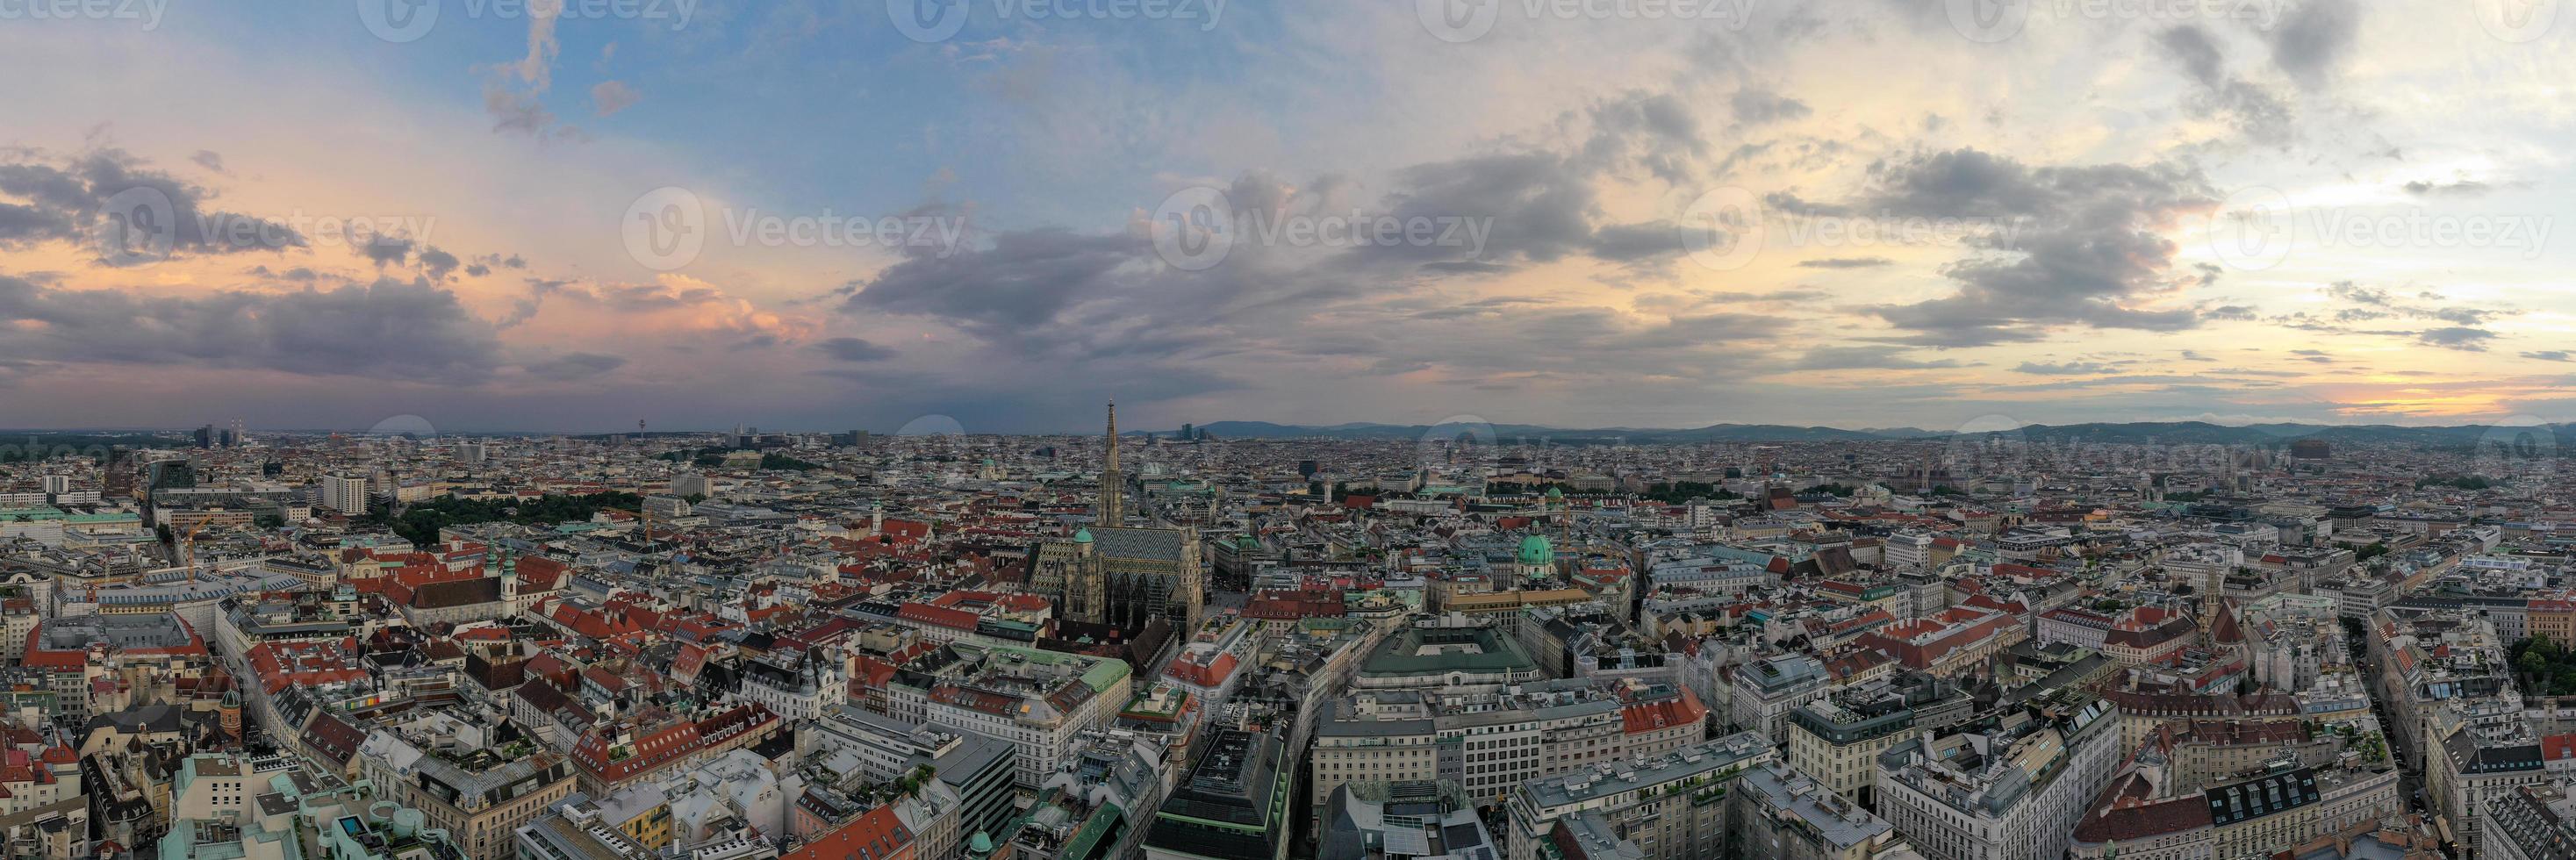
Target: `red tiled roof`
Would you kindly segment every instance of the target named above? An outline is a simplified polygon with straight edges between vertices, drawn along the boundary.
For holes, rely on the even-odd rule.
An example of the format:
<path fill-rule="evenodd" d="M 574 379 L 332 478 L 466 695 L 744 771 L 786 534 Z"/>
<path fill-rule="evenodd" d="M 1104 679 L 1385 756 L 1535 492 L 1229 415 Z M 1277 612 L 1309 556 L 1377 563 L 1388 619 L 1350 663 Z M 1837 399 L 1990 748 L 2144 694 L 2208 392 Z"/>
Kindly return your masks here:
<path fill-rule="evenodd" d="M 1626 734 L 1635 734 L 1679 726 L 1703 724 L 1708 711 L 1688 689 L 1682 689 L 1679 696 L 1651 702 L 1628 705 L 1622 709 L 1623 729 Z"/>
<path fill-rule="evenodd" d="M 881 805 L 832 830 L 814 837 L 797 850 L 782 856 L 781 860 L 852 860 L 856 858 L 892 858 L 914 840 L 914 835 L 897 816 L 892 805 Z"/>
<path fill-rule="evenodd" d="M 904 620 L 944 627 L 957 630 L 972 631 L 980 618 L 975 613 L 963 610 L 946 608 L 918 603 L 906 603 L 898 609 L 897 616 Z"/>

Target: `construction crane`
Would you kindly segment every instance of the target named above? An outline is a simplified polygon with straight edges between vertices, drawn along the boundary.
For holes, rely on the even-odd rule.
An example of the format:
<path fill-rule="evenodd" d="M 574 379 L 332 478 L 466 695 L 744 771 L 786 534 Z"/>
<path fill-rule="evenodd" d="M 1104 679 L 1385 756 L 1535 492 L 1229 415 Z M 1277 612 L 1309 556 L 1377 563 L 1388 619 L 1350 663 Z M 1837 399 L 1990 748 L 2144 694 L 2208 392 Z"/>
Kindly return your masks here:
<path fill-rule="evenodd" d="M 194 539 L 211 523 L 211 518 L 201 518 L 179 541 L 182 563 L 188 568 L 188 580 L 192 583 L 196 581 L 197 571 L 194 563 L 193 550 Z"/>

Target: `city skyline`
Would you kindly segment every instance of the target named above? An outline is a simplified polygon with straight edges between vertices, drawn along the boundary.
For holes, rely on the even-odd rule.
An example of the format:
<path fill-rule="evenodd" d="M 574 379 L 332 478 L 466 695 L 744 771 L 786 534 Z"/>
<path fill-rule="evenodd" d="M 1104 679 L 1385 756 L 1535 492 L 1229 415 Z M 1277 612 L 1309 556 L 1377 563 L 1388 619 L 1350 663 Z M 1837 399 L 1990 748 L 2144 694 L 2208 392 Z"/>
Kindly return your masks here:
<path fill-rule="evenodd" d="M 2493 3 L 2006 4 L 2002 20 L 1952 16 L 1944 4 L 1713 4 L 1687 22 L 1536 3 L 1357 4 L 1294 9 L 1184 2 L 1138 18 L 1006 1 L 927 23 L 874 4 L 512 4 L 396 2 L 309 9 L 165 9 L 11 21 L 0 46 L 57 76 L 8 98 L 15 123 L 0 155 L 0 423 L 38 427 L 183 426 L 243 414 L 277 426 L 364 428 L 402 415 L 453 428 L 892 427 L 940 415 L 973 432 L 1076 431 L 1101 400 L 1125 400 L 1139 427 L 1215 421 L 1435 423 L 1458 415 L 1566 427 L 1770 424 L 1870 427 L 2185 420 L 2423 425 L 2556 423 L 2575 417 L 2566 266 L 2562 91 L 2576 80 L 2565 9 Z"/>

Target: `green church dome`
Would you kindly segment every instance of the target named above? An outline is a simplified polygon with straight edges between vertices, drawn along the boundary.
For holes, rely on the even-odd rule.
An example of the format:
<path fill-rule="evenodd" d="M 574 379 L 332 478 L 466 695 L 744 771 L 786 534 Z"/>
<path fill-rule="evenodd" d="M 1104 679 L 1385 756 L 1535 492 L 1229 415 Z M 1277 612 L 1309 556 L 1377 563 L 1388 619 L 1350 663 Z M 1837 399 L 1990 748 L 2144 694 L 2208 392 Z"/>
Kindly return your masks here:
<path fill-rule="evenodd" d="M 1077 530 L 1073 538 L 1076 543 L 1092 543 L 1094 539 L 1090 531 L 1086 528 L 1082 528 Z"/>
<path fill-rule="evenodd" d="M 1523 539 L 1518 549 L 1517 558 L 1518 562 L 1525 565 L 1548 564 L 1552 563 L 1554 554 L 1550 541 L 1545 536 L 1533 534 Z"/>

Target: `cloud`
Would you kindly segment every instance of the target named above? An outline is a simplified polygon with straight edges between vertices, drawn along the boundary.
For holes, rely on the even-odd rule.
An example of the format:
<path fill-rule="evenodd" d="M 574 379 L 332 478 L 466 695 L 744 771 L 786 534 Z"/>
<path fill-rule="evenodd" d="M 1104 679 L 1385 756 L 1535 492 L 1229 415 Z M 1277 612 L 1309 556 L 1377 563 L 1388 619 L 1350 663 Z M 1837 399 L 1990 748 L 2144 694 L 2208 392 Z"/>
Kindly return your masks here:
<path fill-rule="evenodd" d="M 2015 372 L 2038 375 L 2082 375 L 2111 373 L 2115 371 L 2111 365 L 2097 362 L 2078 362 L 2053 363 L 2025 362 L 2014 368 Z"/>
<path fill-rule="evenodd" d="M 2182 281 L 2169 275 L 2178 248 L 2162 235 L 2185 213 L 2206 211 L 2214 204 L 2213 191 L 2197 170 L 2178 166 L 2029 167 L 2009 157 L 1964 149 L 1883 161 L 1872 168 L 1874 184 L 1859 207 L 1904 216 L 1986 219 L 2018 228 L 1986 237 L 1991 254 L 1960 260 L 1943 271 L 1960 286 L 1956 294 L 1913 304 L 1875 307 L 1870 311 L 1905 332 L 1896 342 L 1936 346 L 1969 346 L 2037 340 L 2061 326 L 2171 331 L 2196 327 L 2202 320 L 2193 309 L 2150 306 L 2182 288 Z"/>
<path fill-rule="evenodd" d="M 413 242 L 405 237 L 386 235 L 377 235 L 364 245 L 358 246 L 357 250 L 367 259 L 379 268 L 402 265 L 408 258 L 414 246 Z"/>
<path fill-rule="evenodd" d="M 1748 88 L 1739 90 L 1730 98 L 1729 105 L 1738 123 L 1742 125 L 1756 125 L 1802 119 L 1812 114 L 1811 108 L 1802 101 L 1765 90 Z"/>
<path fill-rule="evenodd" d="M 894 350 L 854 337 L 837 337 L 815 343 L 815 349 L 839 361 L 858 363 L 882 361 L 896 356 Z"/>
<path fill-rule="evenodd" d="M 1907 357 L 1905 348 L 1886 346 L 1853 346 L 1849 347 L 1820 347 L 1811 349 L 1788 368 L 1796 370 L 1863 369 L 1941 369 L 1966 367 L 1960 362 L 1948 359 L 1924 360 Z"/>
<path fill-rule="evenodd" d="M 2428 329 L 2415 334 L 2418 342 L 2427 345 L 2465 351 L 2485 351 L 2496 336 L 2492 332 L 2478 328 L 2461 326 Z"/>
<path fill-rule="evenodd" d="M 151 365 L 188 365 L 455 383 L 473 381 L 497 367 L 501 346 L 491 325 L 467 311 L 453 293 L 422 280 L 402 281 L 388 278 L 326 290 L 310 288 L 288 291 L 216 290 L 180 295 L 146 295 L 122 290 L 49 288 L 23 278 L 0 276 L 0 319 L 16 324 L 0 326 L 0 359 Z"/>
<path fill-rule="evenodd" d="M 970 250 L 945 256 L 919 255 L 900 261 L 857 288 L 847 301 L 849 309 L 934 316 L 951 321 L 989 339 L 1005 337 L 1013 330 L 1049 321 L 1075 302 L 1112 286 L 1121 268 L 1145 265 L 1146 252 L 1135 239 L 1122 235 L 1083 235 L 1058 228 L 997 234 L 990 248 Z"/>
<path fill-rule="evenodd" d="M 220 154 L 207 150 L 197 150 L 191 158 L 193 162 L 210 171 L 221 174 L 227 172 Z"/>
<path fill-rule="evenodd" d="M 157 261 L 158 241 L 167 239 L 169 256 L 269 251 L 308 247 L 311 240 L 281 222 L 211 208 L 214 193 L 156 168 L 119 148 L 99 147 L 61 158 L 35 150 L 0 148 L 0 195 L 21 201 L 0 200 L 0 249 L 23 249 L 43 242 L 88 243 L 103 265 Z"/>
<path fill-rule="evenodd" d="M 561 48 L 555 34 L 561 3 L 531 3 L 526 6 L 528 25 L 525 53 L 518 59 L 479 68 L 485 78 L 484 93 L 485 112 L 493 119 L 492 131 L 526 134 L 538 138 L 579 139 L 583 136 L 578 127 L 558 126 L 556 115 L 542 103 L 551 86 L 553 66 Z"/>
<path fill-rule="evenodd" d="M 455 255 L 434 247 L 425 247 L 418 255 L 418 261 L 425 275 L 434 281 L 444 280 L 459 267 L 460 261 Z"/>
<path fill-rule="evenodd" d="M 2576 361 L 2568 350 L 2542 350 L 2540 351 L 2528 351 L 2521 353 L 2522 357 L 2527 358 L 2547 361 L 2560 362 Z"/>
<path fill-rule="evenodd" d="M 627 363 L 627 359 L 614 355 L 585 352 L 576 352 L 527 364 L 522 368 L 533 376 L 552 381 L 566 381 L 589 378 L 613 371 Z"/>
<path fill-rule="evenodd" d="M 608 117 L 640 102 L 641 95 L 622 81 L 608 80 L 594 85 L 590 92 L 594 103 L 597 116 Z"/>
<path fill-rule="evenodd" d="M 2340 281 L 2329 285 L 2325 291 L 2331 297 L 2353 303 L 2383 307 L 2391 305 L 2393 301 L 2391 293 L 2387 290 L 2362 286 L 2350 281 Z"/>
<path fill-rule="evenodd" d="M 2249 140 L 2270 145 L 2287 145 L 2291 136 L 2292 112 L 2287 103 L 2268 89 L 2228 73 L 2223 52 L 2207 30 L 2193 23 L 2162 30 L 2155 40 L 2167 57 L 2175 62 L 2197 86 L 2186 105 L 2197 117 L 2225 119 Z"/>
<path fill-rule="evenodd" d="M 2400 187 L 2409 194 L 2417 196 L 2481 196 L 2495 189 L 2487 183 L 2471 180 L 2458 180 L 2450 182 L 2441 182 L 2418 180 L 2405 183 Z"/>
<path fill-rule="evenodd" d="M 633 331 L 649 331 L 725 341 L 732 348 L 754 347 L 804 339 L 817 328 L 813 320 L 766 311 L 708 282 L 677 273 L 667 273 L 648 283 L 606 282 L 534 277 L 526 278 L 527 291 L 495 325 L 500 328 L 512 328 L 532 320 L 547 303 L 566 300 L 583 306 L 586 316 L 605 315 L 616 317 L 615 324 Z"/>
<path fill-rule="evenodd" d="M 1866 256 L 1860 257 L 1815 259 L 1800 261 L 1797 266 L 1803 268 L 1838 269 L 1847 269 L 1881 267 L 1892 265 L 1893 261 L 1884 257 Z"/>
<path fill-rule="evenodd" d="M 2276 66 L 2303 85 L 2312 88 L 2321 88 L 2327 81 L 2357 40 L 2361 11 L 2358 4 L 2347 0 L 2308 0 L 2297 7 L 2288 11 L 2270 34 L 2272 57 Z"/>

